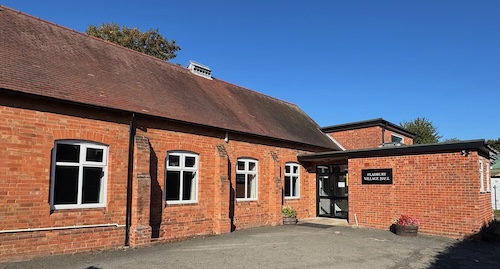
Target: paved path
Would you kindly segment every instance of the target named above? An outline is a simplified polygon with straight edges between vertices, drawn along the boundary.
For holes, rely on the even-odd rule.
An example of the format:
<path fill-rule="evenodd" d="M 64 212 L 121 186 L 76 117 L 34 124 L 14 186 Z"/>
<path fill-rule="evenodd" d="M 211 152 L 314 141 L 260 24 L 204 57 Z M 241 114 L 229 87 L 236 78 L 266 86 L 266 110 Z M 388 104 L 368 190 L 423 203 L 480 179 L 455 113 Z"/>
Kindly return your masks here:
<path fill-rule="evenodd" d="M 128 268 L 262 268 L 400 268 L 479 268 L 483 269 L 500 268 L 500 244 L 468 241 L 459 241 L 446 238 L 423 236 L 412 238 L 399 237 L 387 231 L 316 224 L 254 228 L 222 235 L 190 239 L 180 242 L 163 244 L 136 249 L 128 249 L 69 255 L 46 257 L 18 263 L 0 264 L 0 268 L 48 268 L 52 269 L 63 268 L 94 269 Z"/>

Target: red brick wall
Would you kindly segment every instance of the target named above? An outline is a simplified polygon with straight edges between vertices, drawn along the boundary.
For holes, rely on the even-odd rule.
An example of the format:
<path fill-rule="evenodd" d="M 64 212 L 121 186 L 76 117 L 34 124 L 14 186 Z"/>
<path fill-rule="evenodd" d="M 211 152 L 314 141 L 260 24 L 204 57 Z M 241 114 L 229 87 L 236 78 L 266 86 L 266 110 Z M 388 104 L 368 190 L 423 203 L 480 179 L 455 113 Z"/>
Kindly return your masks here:
<path fill-rule="evenodd" d="M 400 134 L 396 132 L 394 132 L 390 130 L 386 130 L 384 133 L 384 142 L 386 143 L 391 142 L 391 138 L 392 134 L 394 134 L 398 136 L 403 137 L 403 143 L 406 145 L 412 145 L 413 143 L 413 139 L 410 137 Z"/>
<path fill-rule="evenodd" d="M 65 253 L 120 247 L 125 240 L 125 227 L 129 128 L 130 114 L 123 114 L 43 100 L 5 95 L 0 102 L 0 178 L 0 247 L 0 260 L 21 259 L 42 255 Z M 225 132 L 177 123 L 148 119 L 138 115 L 137 120 L 138 129 L 134 157 L 134 187 L 132 209 L 131 246 L 139 245 L 154 241 L 171 241 L 199 235 L 224 233 L 236 229 L 266 225 L 277 225 L 281 223 L 282 189 L 283 170 L 286 162 L 297 162 L 297 153 L 311 152 L 318 149 L 232 134 L 229 134 L 229 142 L 224 142 Z M 51 158 L 54 142 L 59 139 L 87 140 L 109 145 L 107 199 L 106 208 L 92 209 L 51 210 L 49 201 Z M 170 150 L 186 150 L 199 154 L 198 189 L 198 200 L 197 204 L 164 205 L 165 177 L 165 158 Z M 240 156 L 258 159 L 258 200 L 248 202 L 234 201 L 234 195 L 236 161 Z M 299 218 L 315 216 L 315 176 L 301 167 L 301 198 L 284 202 L 299 209 Z M 118 226 L 27 232 L 4 232 L 16 229 L 63 227 L 96 224 L 114 224 Z"/>
<path fill-rule="evenodd" d="M 395 218 L 402 214 L 409 214 L 415 216 L 420 222 L 419 231 L 425 234 L 441 235 L 453 237 L 460 237 L 478 231 L 482 225 L 492 219 L 492 211 L 489 193 L 480 193 L 480 180 L 478 170 L 478 152 L 473 152 L 467 157 L 458 153 L 446 153 L 388 157 L 353 159 L 349 160 L 349 223 L 355 225 L 356 218 L 360 226 L 381 229 L 388 229 Z M 361 184 L 361 169 L 392 168 L 393 178 L 393 185 L 385 185 Z"/>
<path fill-rule="evenodd" d="M 92 119 L 97 116 L 92 110 L 86 111 L 86 118 L 78 118 L 69 115 L 79 112 L 66 105 L 62 105 L 56 109 L 58 113 L 45 111 L 54 110 L 51 105 L 40 101 L 33 104 L 8 95 L 2 95 L 1 102 L 10 106 L 0 106 L 0 188 L 0 230 L 57 227 L 80 225 L 109 224 L 123 225 L 125 221 L 125 198 L 126 190 L 128 130 L 127 125 Z M 60 139 L 80 139 L 93 141 L 110 145 L 109 154 L 108 195 L 106 208 L 92 209 L 51 210 L 49 201 L 51 156 L 55 141 Z M 93 250 L 119 246 L 123 244 L 124 228 L 118 227 L 73 229 L 49 231 L 39 231 L 15 233 L 0 233 L 0 260 L 7 258 L 13 259 L 52 253 L 71 253 L 83 250 Z M 35 110 L 24 108 L 31 105 Z"/>
<path fill-rule="evenodd" d="M 152 203 L 157 206 L 151 211 L 159 213 L 151 217 L 161 221 L 158 240 L 169 241 L 197 235 L 216 233 L 214 229 L 220 225 L 213 219 L 217 216 L 233 216 L 232 229 L 239 229 L 267 225 L 276 225 L 281 224 L 282 186 L 283 170 L 286 162 L 297 162 L 297 154 L 305 152 L 277 142 L 273 145 L 261 140 L 233 134 L 229 134 L 228 143 L 224 142 L 224 132 L 214 131 L 171 123 L 160 129 L 155 121 L 143 121 L 143 125 L 152 126 L 145 132 L 138 132 L 149 138 L 156 160 L 156 170 L 152 178 L 156 178 L 152 185 L 156 185 L 158 189 L 156 197 L 152 197 Z M 164 206 L 162 201 L 165 188 L 165 160 L 167 156 L 167 151 L 183 150 L 198 153 L 200 158 L 198 178 L 199 184 L 198 203 L 194 204 L 170 205 Z M 238 158 L 252 158 L 258 160 L 258 201 L 239 201 L 234 198 L 236 182 L 236 163 Z M 310 217 L 315 215 L 315 174 L 308 174 L 302 167 L 301 172 L 301 198 L 289 202 L 299 209 L 299 217 Z M 227 154 L 227 176 L 233 189 L 228 191 L 228 197 L 218 189 L 221 179 L 220 171 L 225 169 L 217 167 L 219 156 L 218 146 L 222 146 Z M 230 206 L 214 206 L 214 202 L 225 204 L 234 203 Z M 225 203 L 220 197 L 229 200 Z"/>
<path fill-rule="evenodd" d="M 382 128 L 377 126 L 371 127 L 360 129 L 341 131 L 330 133 L 329 134 L 346 149 L 348 150 L 366 148 L 374 148 L 379 146 L 382 142 Z"/>
<path fill-rule="evenodd" d="M 404 138 L 404 144 L 409 145 L 413 144 L 413 139 L 409 137 L 390 130 L 385 130 L 384 135 L 384 141 L 382 141 L 382 127 L 378 126 L 349 130 L 327 133 L 329 135 L 342 145 L 345 149 L 350 150 L 368 148 L 375 148 L 380 146 L 384 142 L 386 143 L 391 142 L 391 135 L 395 134 Z"/>

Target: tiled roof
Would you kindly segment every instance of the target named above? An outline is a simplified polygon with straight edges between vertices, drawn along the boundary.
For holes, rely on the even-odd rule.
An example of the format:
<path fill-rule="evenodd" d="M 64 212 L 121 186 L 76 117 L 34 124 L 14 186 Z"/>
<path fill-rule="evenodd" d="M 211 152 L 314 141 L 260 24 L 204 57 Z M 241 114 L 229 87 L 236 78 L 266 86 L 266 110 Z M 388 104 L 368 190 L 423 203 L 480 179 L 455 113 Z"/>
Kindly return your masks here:
<path fill-rule="evenodd" d="M 218 128 L 226 130 L 327 148 L 337 150 L 337 146 L 319 130 L 319 126 L 297 106 L 217 79 L 210 80 L 193 74 L 187 69 L 119 46 L 19 12 L 5 7 L 0 7 L 0 88 L 7 90 L 31 94 L 102 107 L 134 112 L 178 121 Z"/>
<path fill-rule="evenodd" d="M 500 154 L 497 154 L 495 157 L 496 159 L 495 163 L 492 165 L 492 169 L 496 169 L 500 170 Z"/>

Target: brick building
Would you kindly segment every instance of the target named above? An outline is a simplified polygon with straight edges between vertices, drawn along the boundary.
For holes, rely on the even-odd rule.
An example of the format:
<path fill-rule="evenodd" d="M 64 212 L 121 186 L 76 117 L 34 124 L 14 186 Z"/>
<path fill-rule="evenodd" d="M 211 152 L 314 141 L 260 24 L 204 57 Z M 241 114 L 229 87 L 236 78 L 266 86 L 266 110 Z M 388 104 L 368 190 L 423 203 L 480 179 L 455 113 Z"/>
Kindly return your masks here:
<path fill-rule="evenodd" d="M 413 134 L 382 119 L 321 128 L 297 106 L 212 77 L 208 67 L 192 62 L 185 68 L 94 38 L 4 7 L 0 8 L 0 161 L 0 260 L 27 258 L 40 255 L 68 253 L 172 241 L 199 235 L 227 233 L 235 229 L 282 224 L 281 207 L 285 205 L 297 208 L 299 218 L 319 216 L 346 218 L 354 225 L 386 229 L 397 214 L 410 212 L 420 219 L 423 233 L 453 236 L 461 236 L 478 230 L 484 222 L 491 219 L 491 203 L 487 204 L 490 186 L 484 176 L 489 164 L 491 151 L 482 140 L 430 145 L 412 145 Z M 363 184 L 361 175 L 370 169 L 392 170 L 391 184 Z M 436 226 L 444 213 L 448 222 L 441 227 Z"/>

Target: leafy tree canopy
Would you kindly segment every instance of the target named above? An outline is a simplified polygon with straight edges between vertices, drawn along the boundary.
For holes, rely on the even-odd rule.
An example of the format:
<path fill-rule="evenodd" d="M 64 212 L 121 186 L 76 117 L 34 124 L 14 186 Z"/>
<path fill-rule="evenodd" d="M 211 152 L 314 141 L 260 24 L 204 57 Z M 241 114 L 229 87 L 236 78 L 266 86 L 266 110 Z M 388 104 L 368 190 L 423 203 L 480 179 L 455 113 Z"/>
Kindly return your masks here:
<path fill-rule="evenodd" d="M 500 152 L 500 138 L 496 140 L 490 139 L 485 142 L 487 143 L 498 151 Z"/>
<path fill-rule="evenodd" d="M 412 121 L 407 122 L 407 121 L 400 123 L 400 126 L 409 131 L 415 133 L 415 137 L 413 141 L 414 144 L 424 144 L 435 143 L 439 142 L 441 136 L 438 135 L 437 129 L 432 123 L 432 122 L 425 118 L 417 118 Z"/>
<path fill-rule="evenodd" d="M 175 40 L 169 41 L 161 35 L 159 33 L 159 29 L 151 29 L 142 33 L 138 28 L 129 28 L 125 26 L 121 27 L 114 23 L 104 23 L 99 26 L 93 25 L 89 25 L 85 32 L 89 35 L 97 37 L 110 42 L 150 55 L 163 60 L 168 60 L 176 57 L 177 56 L 175 52 L 181 50 L 181 48 L 175 44 Z"/>

